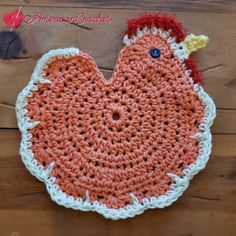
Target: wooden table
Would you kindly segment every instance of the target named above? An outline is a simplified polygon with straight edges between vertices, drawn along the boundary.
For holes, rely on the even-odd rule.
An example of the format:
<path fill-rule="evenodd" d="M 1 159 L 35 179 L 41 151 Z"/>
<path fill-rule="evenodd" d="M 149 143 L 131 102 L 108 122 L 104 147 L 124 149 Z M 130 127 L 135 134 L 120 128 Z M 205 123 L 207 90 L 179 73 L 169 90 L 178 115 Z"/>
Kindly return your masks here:
<path fill-rule="evenodd" d="M 42 11 L 45 15 L 71 16 L 83 12 L 87 15 L 96 15 L 100 12 L 113 18 L 110 24 L 86 24 L 87 27 L 79 27 L 68 23 L 60 24 L 38 24 L 29 25 L 23 24 L 16 30 L 21 36 L 25 50 L 15 60 L 0 60 L 0 190 L 0 236 L 47 236 L 51 235 L 86 236 L 91 235 L 102 236 L 145 235 L 172 236 L 236 236 L 236 69 L 236 3 L 230 0 L 184 1 L 171 0 L 125 1 L 94 1 L 89 3 L 84 0 L 79 2 L 71 0 L 67 1 L 43 0 L 34 1 L 30 0 L 11 1 L 4 0 L 0 1 L 0 15 L 16 10 L 22 5 L 24 14 L 35 14 Z M 122 46 L 122 34 L 126 26 L 124 20 L 130 17 L 137 16 L 142 12 L 152 10 L 174 12 L 179 20 L 183 22 L 189 33 L 209 35 L 210 41 L 208 47 L 194 55 L 203 73 L 204 87 L 217 104 L 217 116 L 213 128 L 213 150 L 210 161 L 205 169 L 191 181 L 190 187 L 178 201 L 170 207 L 162 210 L 148 210 L 143 214 L 132 219 L 117 221 L 107 220 L 95 213 L 86 213 L 72 210 L 61 207 L 52 202 L 46 192 L 44 184 L 32 177 L 23 165 L 18 154 L 20 137 L 16 122 L 14 107 L 16 96 L 29 80 L 34 66 L 41 55 L 51 49 L 56 48 L 75 46 L 94 57 L 106 78 L 110 77 L 115 64 L 117 55 Z M 0 25 L 1 30 L 8 29 L 1 20 Z"/>

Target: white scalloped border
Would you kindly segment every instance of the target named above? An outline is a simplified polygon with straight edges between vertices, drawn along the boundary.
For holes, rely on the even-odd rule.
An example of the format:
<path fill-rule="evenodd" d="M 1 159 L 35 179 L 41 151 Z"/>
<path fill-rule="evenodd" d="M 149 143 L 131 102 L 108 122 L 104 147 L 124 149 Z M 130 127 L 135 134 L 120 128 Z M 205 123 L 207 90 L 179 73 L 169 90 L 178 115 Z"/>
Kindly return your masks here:
<path fill-rule="evenodd" d="M 131 197 L 133 200 L 133 204 L 128 205 L 123 208 L 117 209 L 112 209 L 100 204 L 97 200 L 90 204 L 88 192 L 86 193 L 87 197 L 85 201 L 81 198 L 75 199 L 72 197 L 67 195 L 59 189 L 59 187 L 55 182 L 55 177 L 50 177 L 50 173 L 53 167 L 53 163 L 46 169 L 34 159 L 34 155 L 30 148 L 33 144 L 29 141 L 32 136 L 28 131 L 40 122 L 31 122 L 29 118 L 24 115 L 28 112 L 24 107 L 27 103 L 27 97 L 32 97 L 32 91 L 38 90 L 37 83 L 52 83 L 42 77 L 46 74 L 42 71 L 47 65 L 47 63 L 52 61 L 56 58 L 69 57 L 79 54 L 79 49 L 75 48 L 62 49 L 52 50 L 42 56 L 42 58 L 38 61 L 28 85 L 19 93 L 16 103 L 16 112 L 19 128 L 22 134 L 22 139 L 20 147 L 20 152 L 21 158 L 29 172 L 41 181 L 45 183 L 52 200 L 60 205 L 77 210 L 88 211 L 95 211 L 101 214 L 105 217 L 115 220 L 128 218 L 143 213 L 146 209 L 163 208 L 168 206 L 178 199 L 187 188 L 192 177 L 205 167 L 210 155 L 212 146 L 210 128 L 216 115 L 216 109 L 214 103 L 210 97 L 206 94 L 201 86 L 197 84 L 194 85 L 194 89 L 200 98 L 206 106 L 204 111 L 205 115 L 203 121 L 199 127 L 202 132 L 195 135 L 191 138 L 196 138 L 200 140 L 199 144 L 200 146 L 199 155 L 195 163 L 192 164 L 182 172 L 186 175 L 182 178 L 172 174 L 169 174 L 174 180 L 170 190 L 164 195 L 157 198 L 153 197 L 149 199 L 145 198 L 140 203 L 137 198 L 131 193 Z M 186 74 L 189 75 L 189 70 Z"/>

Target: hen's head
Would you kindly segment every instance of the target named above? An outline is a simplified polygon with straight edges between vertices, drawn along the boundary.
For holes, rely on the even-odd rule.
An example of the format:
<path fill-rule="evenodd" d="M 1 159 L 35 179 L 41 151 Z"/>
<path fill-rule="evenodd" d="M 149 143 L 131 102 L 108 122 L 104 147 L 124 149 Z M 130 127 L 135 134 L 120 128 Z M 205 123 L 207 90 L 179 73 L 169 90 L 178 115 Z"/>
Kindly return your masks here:
<path fill-rule="evenodd" d="M 208 37 L 203 35 L 198 36 L 192 35 L 186 35 L 181 23 L 177 22 L 174 17 L 158 14 L 147 14 L 149 15 L 144 15 L 138 18 L 128 20 L 128 26 L 123 41 L 126 46 L 122 51 L 122 59 L 126 58 L 127 64 L 137 68 L 137 63 L 140 64 L 138 67 L 140 71 L 153 68 L 164 67 L 168 68 L 168 66 L 172 67 L 173 64 L 181 64 L 185 67 L 186 71 L 192 78 L 195 83 L 200 82 L 200 74 L 190 56 L 192 52 L 204 47 L 208 41 Z"/>

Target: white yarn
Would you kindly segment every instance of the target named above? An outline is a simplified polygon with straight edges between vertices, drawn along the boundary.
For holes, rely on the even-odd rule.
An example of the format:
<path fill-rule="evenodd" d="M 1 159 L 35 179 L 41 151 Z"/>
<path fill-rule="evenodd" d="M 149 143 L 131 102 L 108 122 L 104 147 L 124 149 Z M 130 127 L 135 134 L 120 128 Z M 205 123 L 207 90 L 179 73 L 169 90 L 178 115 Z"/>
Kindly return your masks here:
<path fill-rule="evenodd" d="M 43 70 L 47 65 L 50 62 L 57 58 L 68 57 L 76 55 L 79 53 L 79 49 L 73 48 L 52 50 L 45 54 L 38 62 L 33 73 L 30 81 L 28 84 L 17 97 L 16 106 L 16 112 L 19 128 L 22 134 L 22 139 L 20 149 L 20 154 L 23 162 L 32 175 L 36 176 L 40 180 L 44 182 L 52 200 L 60 205 L 77 210 L 88 211 L 95 211 L 101 214 L 105 217 L 115 220 L 128 218 L 140 214 L 145 210 L 151 208 L 163 208 L 169 206 L 180 197 L 188 186 L 190 181 L 194 175 L 204 168 L 209 158 L 211 150 L 211 138 L 210 127 L 216 114 L 215 106 L 211 98 L 206 94 L 201 86 L 196 84 L 194 85 L 194 89 L 197 93 L 199 97 L 205 105 L 204 118 L 199 128 L 202 132 L 190 137 L 200 140 L 200 146 L 199 155 L 196 161 L 183 171 L 185 177 L 180 177 L 171 173 L 167 174 L 175 181 L 170 187 L 171 188 L 166 194 L 159 197 L 146 198 L 139 202 L 136 196 L 132 193 L 130 195 L 133 201 L 133 204 L 128 205 L 123 208 L 117 209 L 111 209 L 95 200 L 92 204 L 89 201 L 89 192 L 86 193 L 86 201 L 81 198 L 75 199 L 71 196 L 67 196 L 63 191 L 61 191 L 55 181 L 55 177 L 50 176 L 54 163 L 51 163 L 48 168 L 44 167 L 34 159 L 34 155 L 30 148 L 33 144 L 29 141 L 32 136 L 28 131 L 38 124 L 40 122 L 31 122 L 29 118 L 25 116 L 28 111 L 24 108 L 27 104 L 27 98 L 32 96 L 32 91 L 37 90 L 38 88 L 36 83 L 50 83 L 50 81 L 43 78 L 44 73 Z M 157 33 L 159 29 L 153 29 L 153 31 Z M 169 35 L 162 34 L 166 37 Z M 126 40 L 125 38 L 126 43 L 130 43 Z"/>

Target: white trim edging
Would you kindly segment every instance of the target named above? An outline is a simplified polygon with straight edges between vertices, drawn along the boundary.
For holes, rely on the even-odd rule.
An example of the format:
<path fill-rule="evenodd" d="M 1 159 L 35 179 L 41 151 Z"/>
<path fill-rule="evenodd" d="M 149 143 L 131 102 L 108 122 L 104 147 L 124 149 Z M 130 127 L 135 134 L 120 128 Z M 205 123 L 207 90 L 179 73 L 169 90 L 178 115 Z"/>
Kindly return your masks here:
<path fill-rule="evenodd" d="M 188 186 L 190 181 L 194 175 L 204 168 L 209 158 L 212 146 L 210 128 L 216 115 L 216 111 L 215 106 L 211 98 L 206 94 L 201 86 L 196 84 L 194 85 L 194 89 L 205 105 L 204 118 L 199 127 L 202 132 L 191 137 L 196 138 L 200 140 L 200 146 L 199 155 L 196 161 L 183 171 L 185 176 L 181 178 L 172 174 L 168 175 L 174 179 L 174 182 L 171 186 L 171 190 L 167 191 L 166 194 L 157 198 L 153 197 L 149 199 L 143 199 L 141 203 L 131 192 L 131 195 L 134 203 L 126 206 L 126 207 L 118 209 L 110 209 L 96 201 L 92 203 L 89 202 L 89 195 L 87 192 L 87 198 L 85 201 L 81 198 L 75 199 L 72 197 L 67 195 L 59 189 L 59 187 L 55 182 L 55 177 L 51 177 L 50 173 L 53 167 L 53 163 L 46 169 L 33 158 L 34 155 L 30 148 L 32 145 L 29 140 L 32 136 L 28 131 L 40 122 L 31 122 L 29 118 L 24 115 L 28 112 L 24 107 L 27 105 L 27 97 L 33 96 L 31 91 L 38 90 L 36 82 L 43 83 L 51 83 L 50 81 L 43 78 L 43 70 L 47 64 L 56 58 L 68 57 L 76 55 L 79 53 L 79 49 L 75 48 L 62 49 L 52 50 L 47 53 L 38 61 L 28 85 L 21 91 L 17 98 L 16 105 L 16 112 L 18 123 L 22 136 L 20 151 L 21 158 L 26 167 L 30 172 L 33 175 L 43 182 L 44 182 L 52 200 L 60 205 L 78 210 L 87 211 L 95 211 L 101 214 L 105 217 L 115 220 L 128 218 L 143 213 L 145 209 L 162 208 L 170 205 L 180 197 Z"/>

